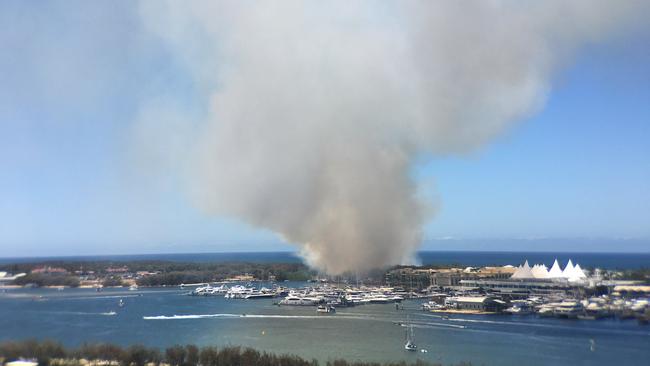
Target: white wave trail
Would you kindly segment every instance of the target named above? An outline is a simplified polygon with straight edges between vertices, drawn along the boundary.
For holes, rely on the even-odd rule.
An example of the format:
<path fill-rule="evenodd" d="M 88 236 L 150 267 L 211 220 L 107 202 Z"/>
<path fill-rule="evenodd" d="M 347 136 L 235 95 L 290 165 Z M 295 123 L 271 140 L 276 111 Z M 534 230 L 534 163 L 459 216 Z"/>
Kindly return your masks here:
<path fill-rule="evenodd" d="M 421 328 L 440 327 L 444 327 L 460 329 L 465 329 L 466 327 L 467 326 L 441 323 L 435 323 L 429 322 L 427 323 L 411 323 L 412 326 L 416 328 Z M 399 324 L 403 327 L 405 327 L 408 325 L 404 324 Z"/>
<path fill-rule="evenodd" d="M 240 314 L 218 313 L 216 314 L 198 314 L 176 315 L 168 316 L 164 315 L 152 316 L 143 316 L 143 320 L 167 320 L 190 319 L 222 318 L 255 318 L 278 319 L 351 319 L 368 320 L 387 321 L 387 319 L 375 318 L 367 316 L 347 316 L 344 314 L 340 314 L 336 316 L 312 315 L 291 315 L 269 314 Z"/>
<path fill-rule="evenodd" d="M 100 295 L 96 296 L 92 295 L 86 296 L 62 297 L 56 297 L 56 299 L 67 300 L 90 300 L 101 299 L 130 298 L 141 297 L 141 295 L 139 294 L 130 294 L 128 295 Z M 50 297 L 51 299 L 55 299 L 55 297 Z"/>
<path fill-rule="evenodd" d="M 71 311 L 36 311 L 39 313 L 59 314 L 62 315 L 72 315 L 91 316 L 95 316 L 99 315 L 106 316 L 111 316 L 116 315 L 118 314 L 114 311 L 104 312 L 91 312 Z"/>
<path fill-rule="evenodd" d="M 192 319 L 215 318 L 234 318 L 243 317 L 243 315 L 233 314 L 191 314 L 189 315 L 177 315 L 167 316 L 163 315 L 155 316 L 143 316 L 143 320 L 162 320 L 183 319 Z"/>

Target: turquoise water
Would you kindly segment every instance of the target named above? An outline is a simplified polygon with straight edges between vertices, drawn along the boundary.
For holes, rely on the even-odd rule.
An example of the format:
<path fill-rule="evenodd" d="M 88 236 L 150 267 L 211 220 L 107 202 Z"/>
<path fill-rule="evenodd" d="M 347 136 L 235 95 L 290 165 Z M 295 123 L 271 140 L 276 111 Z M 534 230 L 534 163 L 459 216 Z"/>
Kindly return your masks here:
<path fill-rule="evenodd" d="M 566 252 L 557 253 L 549 252 L 513 252 L 491 251 L 421 251 L 417 253 L 417 258 L 421 264 L 475 266 L 519 264 L 527 260 L 531 263 L 544 263 L 550 267 L 555 259 L 559 260 L 563 266 L 571 258 L 574 263 L 578 263 L 584 268 L 595 267 L 609 269 L 634 269 L 650 267 L 650 253 L 612 253 Z M 0 264 L 54 260 L 77 261 L 93 261 L 98 260 L 113 261 L 159 260 L 181 262 L 244 262 L 267 263 L 293 263 L 300 262 L 301 258 L 295 253 L 289 252 L 251 252 L 241 253 L 231 252 L 229 253 L 192 253 L 125 255 L 56 257 L 42 257 L 0 258 Z"/>
<path fill-rule="evenodd" d="M 200 345 L 244 345 L 280 353 L 290 353 L 321 360 L 337 358 L 374 361 L 401 360 L 414 361 L 418 359 L 448 363 L 466 361 L 479 365 L 646 365 L 650 357 L 650 327 L 638 325 L 635 321 L 602 320 L 596 321 L 541 319 L 534 317 L 452 315 L 447 320 L 435 314 L 418 311 L 420 301 L 405 301 L 404 310 L 396 311 L 394 305 L 370 305 L 339 309 L 335 315 L 318 315 L 313 307 L 278 307 L 270 300 L 229 300 L 218 297 L 185 297 L 186 290 L 174 288 L 130 290 L 109 288 L 100 293 L 90 289 L 14 289 L 0 294 L 0 339 L 51 338 L 72 346 L 88 341 L 103 341 L 126 345 L 137 343 L 159 347 L 189 343 Z M 429 353 L 409 353 L 403 350 L 404 328 L 397 324 L 408 317 L 415 325 L 416 343 Z M 127 304 L 124 308 L 117 307 L 120 297 Z"/>

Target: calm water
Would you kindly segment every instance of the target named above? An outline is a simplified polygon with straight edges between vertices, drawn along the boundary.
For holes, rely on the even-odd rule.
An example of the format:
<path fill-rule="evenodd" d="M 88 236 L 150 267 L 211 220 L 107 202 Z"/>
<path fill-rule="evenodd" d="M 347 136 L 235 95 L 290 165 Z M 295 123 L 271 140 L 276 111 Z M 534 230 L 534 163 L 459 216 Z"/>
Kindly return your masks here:
<path fill-rule="evenodd" d="M 570 258 L 575 263 L 579 263 L 583 268 L 596 267 L 610 269 L 634 269 L 650 267 L 650 253 L 577 253 L 565 252 L 559 253 L 537 252 L 436 251 L 435 251 L 422 251 L 418 253 L 418 260 L 423 264 L 435 264 L 442 265 L 455 264 L 463 266 L 475 266 L 517 264 L 523 263 L 526 258 L 531 263 L 545 263 L 550 267 L 556 257 L 564 266 Z M 31 262 L 49 260 L 61 260 L 72 261 L 95 260 L 125 261 L 142 260 L 159 260 L 183 262 L 250 262 L 267 263 L 274 262 L 279 263 L 298 262 L 302 261 L 295 253 L 287 252 L 248 252 L 244 253 L 207 253 L 124 255 L 102 256 L 51 257 L 29 258 L 0 258 L 0 264 L 22 262 Z"/>
<path fill-rule="evenodd" d="M 396 311 L 393 305 L 370 305 L 341 309 L 334 315 L 318 315 L 313 307 L 279 307 L 272 304 L 273 300 L 227 300 L 220 297 L 205 298 L 184 296 L 185 290 L 168 288 L 138 290 L 108 289 L 99 293 L 89 289 L 14 289 L 0 294 L 0 339 L 53 338 L 69 345 L 77 345 L 86 341 L 105 341 L 126 345 L 137 343 L 160 347 L 181 343 L 194 343 L 200 345 L 244 345 L 281 353 L 292 353 L 322 360 L 340 357 L 352 360 L 423 360 L 447 363 L 466 361 L 479 365 L 646 365 L 650 357 L 650 327 L 638 325 L 635 321 L 602 320 L 596 321 L 541 319 L 533 317 L 452 315 L 448 319 L 418 311 L 419 301 L 404 302 L 405 311 Z M 394 323 L 406 320 L 406 313 L 415 324 L 416 341 L 420 348 L 428 349 L 428 353 L 409 353 L 403 350 L 404 328 Z M 121 309 L 117 305 L 121 297 L 127 305 Z"/>

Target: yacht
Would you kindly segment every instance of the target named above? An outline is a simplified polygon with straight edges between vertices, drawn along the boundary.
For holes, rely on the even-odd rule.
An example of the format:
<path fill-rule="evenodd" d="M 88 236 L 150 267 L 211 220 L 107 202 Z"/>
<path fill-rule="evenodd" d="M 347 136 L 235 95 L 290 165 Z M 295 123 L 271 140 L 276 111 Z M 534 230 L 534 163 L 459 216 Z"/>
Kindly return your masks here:
<path fill-rule="evenodd" d="M 246 296 L 253 294 L 255 290 L 252 288 L 239 285 L 238 285 L 231 287 L 226 293 L 224 297 L 226 298 L 233 299 L 244 299 L 248 297 Z"/>
<path fill-rule="evenodd" d="M 384 304 L 388 303 L 393 302 L 393 300 L 382 294 L 372 294 L 366 297 L 367 302 L 375 304 Z"/>
<path fill-rule="evenodd" d="M 195 290 L 190 293 L 191 295 L 200 296 L 211 296 L 222 295 L 228 292 L 228 287 L 224 285 L 222 285 L 218 287 L 214 287 L 208 284 L 205 286 L 197 287 Z"/>
<path fill-rule="evenodd" d="M 426 311 L 437 310 L 443 310 L 447 308 L 445 306 L 434 301 L 429 301 L 429 302 L 422 304 L 422 310 Z"/>
<path fill-rule="evenodd" d="M 320 302 L 319 298 L 304 297 L 300 297 L 296 295 L 290 295 L 282 299 L 279 303 L 279 305 L 283 305 L 304 306 L 308 306 L 315 305 Z"/>
<path fill-rule="evenodd" d="M 558 304 L 554 308 L 554 315 L 561 318 L 577 318 L 578 315 L 583 313 L 583 307 L 581 303 L 576 301 L 564 301 Z"/>
<path fill-rule="evenodd" d="M 275 293 L 266 291 L 263 289 L 259 291 L 254 291 L 250 293 L 243 296 L 244 299 L 256 299 L 273 298 L 275 297 Z"/>

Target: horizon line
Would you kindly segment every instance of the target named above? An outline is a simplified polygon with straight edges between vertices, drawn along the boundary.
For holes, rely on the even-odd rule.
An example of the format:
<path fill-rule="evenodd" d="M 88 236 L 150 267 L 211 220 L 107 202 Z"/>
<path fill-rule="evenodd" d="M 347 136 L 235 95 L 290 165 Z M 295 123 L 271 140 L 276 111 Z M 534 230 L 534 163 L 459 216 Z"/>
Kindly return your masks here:
<path fill-rule="evenodd" d="M 282 250 L 272 251 L 265 251 L 225 251 L 203 252 L 175 252 L 153 253 L 135 253 L 127 254 L 123 253 L 117 254 L 84 254 L 62 255 L 36 255 L 14 256 L 0 256 L 0 260 L 33 258 L 38 259 L 43 258 L 47 259 L 56 258 L 70 258 L 93 257 L 124 257 L 128 256 L 185 255 L 218 254 L 290 254 L 300 258 L 299 252 Z M 437 252 L 442 253 L 448 252 L 487 253 L 521 253 L 540 254 L 555 253 L 559 255 L 564 254 L 650 254 L 650 250 L 646 251 L 616 251 L 600 250 L 580 251 L 562 250 L 558 251 L 552 250 L 485 250 L 463 249 L 449 250 L 451 249 L 423 249 L 416 252 L 417 253 Z"/>

